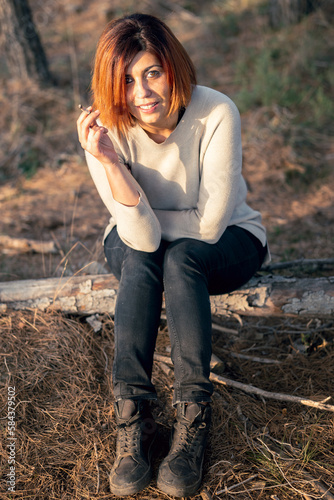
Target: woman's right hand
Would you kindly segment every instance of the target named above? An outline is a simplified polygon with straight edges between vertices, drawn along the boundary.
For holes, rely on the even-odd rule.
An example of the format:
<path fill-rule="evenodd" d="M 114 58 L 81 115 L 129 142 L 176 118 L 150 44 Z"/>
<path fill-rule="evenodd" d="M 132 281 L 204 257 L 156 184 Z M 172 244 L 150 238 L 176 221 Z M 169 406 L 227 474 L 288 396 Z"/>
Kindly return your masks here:
<path fill-rule="evenodd" d="M 139 200 L 139 192 L 136 184 L 131 174 L 125 166 L 120 162 L 112 142 L 108 134 L 108 129 L 97 124 L 97 120 L 99 115 L 99 111 L 93 111 L 91 106 L 81 113 L 77 121 L 77 125 L 79 140 L 83 149 L 89 153 L 99 161 L 104 167 L 114 200 L 126 206 L 134 206 L 138 204 Z"/>
<path fill-rule="evenodd" d="M 83 149 L 92 155 L 104 165 L 112 164 L 115 165 L 119 165 L 119 159 L 112 142 L 108 134 L 108 129 L 97 124 L 97 120 L 100 114 L 99 110 L 93 111 L 91 106 L 86 109 L 88 110 L 83 110 L 77 121 L 77 126 L 79 141 Z"/>

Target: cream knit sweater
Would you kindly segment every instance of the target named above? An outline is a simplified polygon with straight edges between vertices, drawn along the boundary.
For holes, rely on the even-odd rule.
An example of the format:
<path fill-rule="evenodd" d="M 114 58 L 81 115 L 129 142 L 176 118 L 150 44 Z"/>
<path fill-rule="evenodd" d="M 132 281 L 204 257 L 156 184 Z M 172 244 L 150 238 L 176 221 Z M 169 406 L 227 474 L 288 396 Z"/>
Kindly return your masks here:
<path fill-rule="evenodd" d="M 228 225 L 237 225 L 251 232 L 265 245 L 266 241 L 266 234 L 261 222 L 261 215 L 246 204 L 247 187 L 241 172 L 242 166 L 242 157 L 240 119 L 237 108 L 229 98 L 220 92 L 201 86 L 195 86 L 191 101 L 176 128 L 164 143 L 156 144 L 138 124 L 130 129 L 127 138 L 120 139 L 115 131 L 111 130 L 109 134 L 121 162 L 127 164 L 138 184 L 140 200 L 137 206 L 131 207 L 124 206 L 113 199 L 104 168 L 92 155 L 86 152 L 87 164 L 98 191 L 111 216 L 105 237 L 115 224 L 120 237 L 128 246 L 137 250 L 152 252 L 158 248 L 161 238 L 170 241 L 185 237 L 204 241 L 211 244 L 217 242 Z"/>

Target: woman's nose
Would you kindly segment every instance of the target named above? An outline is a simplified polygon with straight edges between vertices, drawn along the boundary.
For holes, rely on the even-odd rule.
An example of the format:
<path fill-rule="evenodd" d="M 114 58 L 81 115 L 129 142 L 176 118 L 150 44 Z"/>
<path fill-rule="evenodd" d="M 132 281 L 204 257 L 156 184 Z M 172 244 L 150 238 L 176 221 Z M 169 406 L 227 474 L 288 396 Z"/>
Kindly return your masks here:
<path fill-rule="evenodd" d="M 135 94 L 137 98 L 143 98 L 148 97 L 151 95 L 151 91 L 147 81 L 144 79 L 142 80 L 136 81 L 135 88 Z"/>

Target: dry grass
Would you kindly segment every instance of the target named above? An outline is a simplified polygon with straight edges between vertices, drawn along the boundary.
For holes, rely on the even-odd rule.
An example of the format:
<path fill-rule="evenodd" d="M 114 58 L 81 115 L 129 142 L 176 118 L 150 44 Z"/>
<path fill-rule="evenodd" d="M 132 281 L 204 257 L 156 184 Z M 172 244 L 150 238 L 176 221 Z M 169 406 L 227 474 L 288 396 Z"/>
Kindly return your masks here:
<path fill-rule="evenodd" d="M 108 16 L 138 10 L 162 16 L 184 44 L 198 67 L 200 83 L 214 87 L 233 97 L 240 90 L 235 79 L 236 63 L 243 48 L 250 54 L 260 54 L 270 40 L 266 15 L 260 13 L 258 0 L 156 2 L 152 0 L 116 0 L 112 3 L 102 0 L 62 2 L 32 0 L 31 4 L 39 20 L 39 29 L 59 87 L 44 89 L 7 79 L 1 72 L 0 103 L 1 107 L 0 196 L 1 220 L 0 229 L 3 234 L 56 241 L 60 255 L 0 255 L 0 280 L 48 277 L 65 272 L 74 273 L 93 260 L 104 264 L 100 241 L 108 216 L 84 167 L 75 129 L 78 98 L 86 105 L 91 60 L 96 40 Z M 102 330 L 96 334 L 84 319 L 31 311 L 10 313 L 0 317 L 1 390 L 0 394 L 1 468 L 0 499 L 34 499 L 39 500 L 116 499 L 109 491 L 108 474 L 115 454 L 115 430 L 110 379 L 113 353 L 113 320 L 107 316 L 102 317 Z M 213 401 L 214 415 L 203 484 L 214 499 L 307 500 L 311 498 L 334 498 L 326 490 L 332 485 L 334 472 L 334 430 L 332 414 L 295 404 L 260 399 L 235 389 L 216 385 Z M 316 132 L 309 125 L 301 130 L 295 123 L 296 116 L 284 107 L 274 105 L 255 109 L 243 114 L 244 173 L 250 189 L 250 204 L 262 212 L 274 260 L 329 257 L 333 242 L 333 147 L 328 127 Z M 224 376 L 271 391 L 321 400 L 333 393 L 333 323 L 270 318 L 261 320 L 248 318 L 241 324 L 223 324 L 238 331 L 235 335 L 214 334 L 214 351 L 224 362 Z M 154 410 L 160 432 L 160 454 L 156 457 L 155 472 L 168 446 L 168 434 L 172 421 L 172 379 L 155 363 L 153 376 L 159 398 Z M 16 493 L 7 492 L 5 479 L 8 473 L 7 386 L 16 387 Z M 291 36 L 291 47 L 317 30 L 325 30 L 322 58 L 313 61 L 325 65 L 331 42 L 332 24 L 319 13 L 282 36 Z M 278 359 L 281 365 L 266 365 L 236 358 L 231 352 Z M 169 499 L 155 488 L 156 471 L 151 486 L 134 498 L 138 500 Z M 290 61 L 297 68 L 318 44 L 305 43 Z M 162 324 L 157 350 L 165 355 L 169 333 Z"/>
<path fill-rule="evenodd" d="M 67 92 L 59 88 L 50 88 L 42 89 L 33 83 L 12 80 L 8 81 L 3 80 L 0 95 L 0 104 L 3 112 L 0 118 L 0 127 L 2 131 L 1 141 L 2 147 L 0 154 L 0 181 L 17 179 L 22 174 L 30 178 L 42 166 L 48 165 L 54 168 L 59 167 L 63 161 L 73 155 L 75 150 L 71 144 L 75 140 L 73 125 L 75 121 L 73 112 L 70 108 L 70 100 Z"/>
<path fill-rule="evenodd" d="M 4 438 L 1 444 L 1 467 L 4 478 L 8 471 L 6 442 L 7 386 L 16 386 L 16 493 L 6 493 L 6 482 L 1 483 L 1 498 L 40 499 L 114 499 L 108 487 L 108 475 L 115 453 L 115 429 L 110 382 L 113 351 L 113 320 L 107 316 L 102 317 L 102 330 L 96 334 L 83 319 L 33 312 L 14 312 L 0 318 L 0 349 L 2 361 L 1 428 Z M 288 403 L 261 400 L 236 390 L 216 385 L 213 401 L 214 415 L 203 484 L 214 498 L 252 498 L 288 500 L 320 497 L 331 486 L 334 469 L 334 433 L 333 414 Z M 333 323 L 271 320 L 246 319 L 242 327 L 235 323 L 226 325 L 236 330 L 235 336 L 214 333 L 214 351 L 225 361 L 224 375 L 244 383 L 250 383 L 267 390 L 303 396 L 317 400 L 331 395 L 334 372 Z M 171 406 L 172 381 L 155 362 L 154 379 L 159 398 L 153 409 L 160 431 L 159 453 L 156 458 L 155 470 L 167 449 L 168 433 L 173 417 Z M 240 352 L 280 360 L 279 367 L 241 360 L 231 356 L 231 352 Z M 169 498 L 155 489 L 155 478 L 150 487 L 133 499 Z M 158 339 L 157 351 L 164 355 L 169 342 L 167 328 L 162 324 Z M 322 481 L 323 491 L 318 490 L 313 480 Z"/>

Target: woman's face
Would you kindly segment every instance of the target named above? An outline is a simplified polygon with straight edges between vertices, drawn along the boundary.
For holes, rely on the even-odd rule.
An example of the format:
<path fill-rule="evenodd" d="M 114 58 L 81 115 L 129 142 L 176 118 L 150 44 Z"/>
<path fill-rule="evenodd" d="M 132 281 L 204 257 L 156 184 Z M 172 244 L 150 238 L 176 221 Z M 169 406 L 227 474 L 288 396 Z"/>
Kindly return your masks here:
<path fill-rule="evenodd" d="M 152 134 L 163 134 L 167 137 L 175 129 L 177 122 L 177 112 L 168 117 L 170 102 L 170 89 L 167 80 L 167 76 L 163 68 L 159 59 L 152 53 L 141 51 L 134 58 L 126 70 L 126 92 L 128 109 L 138 122 L 143 129 Z"/>

